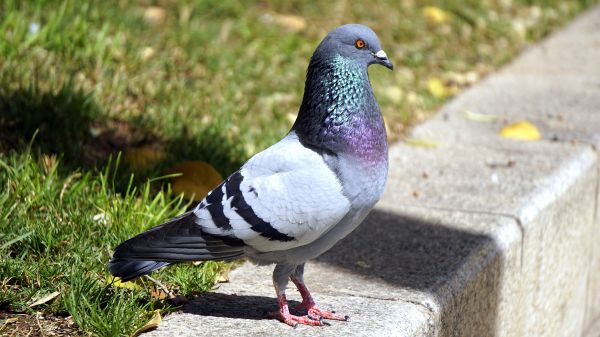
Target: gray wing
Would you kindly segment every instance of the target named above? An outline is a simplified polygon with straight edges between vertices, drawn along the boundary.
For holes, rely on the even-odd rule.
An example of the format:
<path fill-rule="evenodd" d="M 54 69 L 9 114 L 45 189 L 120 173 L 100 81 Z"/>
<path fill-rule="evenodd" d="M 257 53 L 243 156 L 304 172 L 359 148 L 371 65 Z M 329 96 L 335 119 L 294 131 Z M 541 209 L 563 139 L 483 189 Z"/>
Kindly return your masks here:
<path fill-rule="evenodd" d="M 350 210 L 350 203 L 343 193 L 343 187 L 334 172 L 330 170 L 319 154 L 303 146 L 292 133 L 278 143 L 258 154 L 207 196 L 194 212 L 197 218 L 197 223 L 209 234 L 232 237 L 242 240 L 248 245 L 259 251 L 269 251 L 290 249 L 310 243 L 337 224 Z"/>

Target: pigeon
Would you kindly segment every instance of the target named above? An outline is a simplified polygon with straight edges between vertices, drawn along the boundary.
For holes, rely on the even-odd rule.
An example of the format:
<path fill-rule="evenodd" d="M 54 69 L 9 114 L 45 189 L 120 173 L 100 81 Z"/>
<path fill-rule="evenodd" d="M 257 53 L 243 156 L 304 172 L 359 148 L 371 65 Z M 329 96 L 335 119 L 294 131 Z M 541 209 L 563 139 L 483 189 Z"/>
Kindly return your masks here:
<path fill-rule="evenodd" d="M 110 272 L 124 281 L 129 281 L 171 264 L 185 261 L 212 260 L 229 261 L 244 257 L 259 265 L 274 264 L 273 280 L 279 308 L 269 315 L 291 326 L 302 324 L 316 326 L 328 324 L 326 320 L 349 320 L 348 316 L 319 308 L 303 280 L 304 267 L 307 260 L 318 257 L 351 232 L 364 220 L 383 192 L 388 172 L 388 148 L 385 124 L 368 76 L 368 65 L 379 64 L 393 71 L 393 65 L 381 47 L 377 36 L 367 25 L 345 24 L 330 31 L 315 50 L 308 66 L 303 99 L 295 123 L 283 139 L 254 156 L 207 195 L 195 209 L 129 239 L 118 246 L 108 264 Z M 302 295 L 302 302 L 290 311 L 285 292 L 290 279 Z"/>

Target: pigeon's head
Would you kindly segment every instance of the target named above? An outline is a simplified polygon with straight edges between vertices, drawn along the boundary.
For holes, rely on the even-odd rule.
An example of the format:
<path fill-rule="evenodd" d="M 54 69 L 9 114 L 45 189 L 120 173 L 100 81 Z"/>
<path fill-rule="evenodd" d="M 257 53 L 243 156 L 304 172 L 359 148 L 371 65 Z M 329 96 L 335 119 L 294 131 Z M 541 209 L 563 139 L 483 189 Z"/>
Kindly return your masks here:
<path fill-rule="evenodd" d="M 331 58 L 337 55 L 362 63 L 366 66 L 373 64 L 380 64 L 393 71 L 393 65 L 381 47 L 378 37 L 369 27 L 358 24 L 347 24 L 338 27 L 328 33 L 328 34 L 318 46 L 313 56 L 313 60 L 322 60 Z"/>

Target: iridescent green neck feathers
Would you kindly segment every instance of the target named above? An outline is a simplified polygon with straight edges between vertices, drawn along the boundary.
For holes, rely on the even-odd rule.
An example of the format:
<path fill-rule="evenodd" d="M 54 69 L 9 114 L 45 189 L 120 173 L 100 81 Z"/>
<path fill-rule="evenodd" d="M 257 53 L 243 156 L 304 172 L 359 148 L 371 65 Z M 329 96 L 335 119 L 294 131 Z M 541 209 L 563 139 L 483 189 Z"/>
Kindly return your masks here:
<path fill-rule="evenodd" d="M 374 161 L 378 161 L 383 154 L 387 155 L 386 135 L 382 117 L 368 78 L 367 67 L 352 59 L 346 58 L 335 54 L 332 58 L 322 59 L 313 57 L 307 73 L 304 97 L 296 122 L 292 128 L 306 144 L 337 153 L 346 153 Z"/>

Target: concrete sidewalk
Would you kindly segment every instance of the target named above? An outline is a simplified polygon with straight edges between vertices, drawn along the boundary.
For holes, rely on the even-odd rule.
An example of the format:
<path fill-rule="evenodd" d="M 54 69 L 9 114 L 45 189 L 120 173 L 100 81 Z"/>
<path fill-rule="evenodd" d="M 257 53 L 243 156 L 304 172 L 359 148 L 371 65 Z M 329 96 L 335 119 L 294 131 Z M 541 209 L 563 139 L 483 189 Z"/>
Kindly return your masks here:
<path fill-rule="evenodd" d="M 384 197 L 363 225 L 329 252 L 307 266 L 307 283 L 322 306 L 350 315 L 351 322 L 331 322 L 333 326 L 318 328 L 302 326 L 292 329 L 276 321 L 264 319 L 262 313 L 276 307 L 270 276 L 272 267 L 257 267 L 247 264 L 231 273 L 231 282 L 185 305 L 182 312 L 169 315 L 159 327 L 146 336 L 442 336 L 600 336 L 600 223 L 597 215 L 598 201 L 600 126 L 600 5 L 578 18 L 569 26 L 527 51 L 511 64 L 453 100 L 437 116 L 414 130 L 413 137 L 432 139 L 440 145 L 435 148 L 421 148 L 399 143 L 390 148 L 390 177 Z M 526 119 L 540 127 L 544 140 L 535 142 L 514 141 L 498 137 L 498 131 L 505 123 Z M 464 110 L 498 116 L 497 122 L 483 123 L 465 119 Z M 289 292 L 291 299 L 300 299 L 292 287 Z"/>

